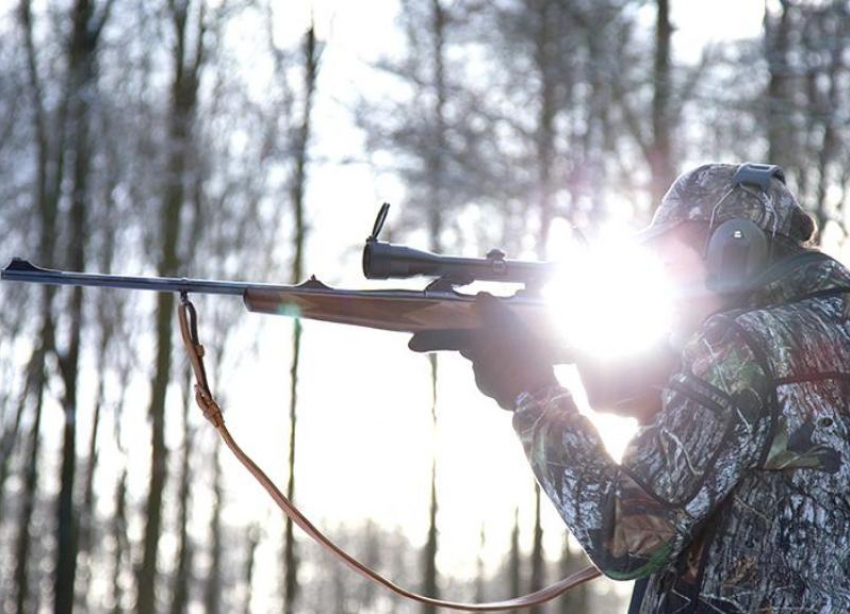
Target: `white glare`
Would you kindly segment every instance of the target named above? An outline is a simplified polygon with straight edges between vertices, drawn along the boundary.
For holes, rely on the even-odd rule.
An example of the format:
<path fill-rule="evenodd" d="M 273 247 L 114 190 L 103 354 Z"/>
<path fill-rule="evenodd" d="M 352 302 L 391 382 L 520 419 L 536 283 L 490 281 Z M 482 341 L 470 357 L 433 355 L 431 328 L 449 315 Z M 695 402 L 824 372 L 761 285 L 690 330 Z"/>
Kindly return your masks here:
<path fill-rule="evenodd" d="M 562 261 L 560 273 L 546 286 L 544 294 L 551 312 L 554 326 L 568 346 L 605 358 L 622 357 L 647 348 L 667 334 L 671 324 L 672 296 L 662 267 L 651 251 L 627 239 L 612 239 L 591 247 L 576 245 Z"/>

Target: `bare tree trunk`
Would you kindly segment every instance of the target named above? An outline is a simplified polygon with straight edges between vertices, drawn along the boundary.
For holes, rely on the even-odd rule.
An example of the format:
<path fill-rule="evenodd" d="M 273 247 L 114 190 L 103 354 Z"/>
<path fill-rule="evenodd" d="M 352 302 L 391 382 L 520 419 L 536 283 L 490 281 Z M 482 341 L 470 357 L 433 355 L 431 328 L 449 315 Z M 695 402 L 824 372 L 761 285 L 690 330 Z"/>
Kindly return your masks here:
<path fill-rule="evenodd" d="M 44 105 L 44 98 L 33 34 L 33 22 L 31 8 L 31 0 L 21 0 L 19 7 L 19 15 L 25 42 L 30 93 L 33 109 L 33 126 L 36 137 L 37 155 L 36 199 L 42 228 L 40 238 L 39 257 L 52 259 L 54 244 L 56 240 L 56 229 L 59 193 L 64 172 L 65 136 L 67 104 L 60 105 L 54 126 L 49 125 L 50 119 Z"/>
<path fill-rule="evenodd" d="M 438 531 L 436 522 L 438 510 L 438 505 L 436 483 L 436 463 L 434 461 L 431 471 L 431 501 L 429 509 L 429 526 L 427 540 L 424 549 L 424 560 L 425 566 L 424 570 L 423 593 L 428 596 L 435 597 L 439 595 L 438 572 L 436 561 L 438 546 Z M 423 606 L 423 613 L 436 612 L 436 607 L 427 604 Z"/>
<path fill-rule="evenodd" d="M 188 533 L 189 511 L 191 500 L 191 468 L 190 461 L 193 448 L 192 444 L 193 432 L 190 426 L 189 413 L 192 401 L 190 374 L 187 370 L 184 381 L 183 436 L 183 448 L 181 457 L 180 482 L 178 493 L 179 508 L 178 517 L 178 547 L 177 562 L 171 594 L 170 614 L 182 614 L 187 611 L 189 596 L 189 587 L 192 576 L 193 548 L 191 538 Z"/>
<path fill-rule="evenodd" d="M 425 546 L 423 552 L 423 585 L 422 592 L 426 595 L 432 597 L 439 597 L 438 571 L 436 560 L 438 549 L 438 531 L 437 524 L 438 504 L 436 478 L 437 474 L 436 444 L 437 440 L 437 402 L 438 362 L 435 354 L 430 354 L 429 359 L 431 368 L 432 402 L 431 412 L 432 418 L 432 457 L 430 490 L 429 527 Z M 437 609 L 433 606 L 424 603 L 422 610 L 423 614 L 433 614 Z"/>
<path fill-rule="evenodd" d="M 445 168 L 444 157 L 447 153 L 445 108 L 447 99 L 447 90 L 445 74 L 445 35 L 447 16 L 441 0 L 432 0 L 432 37 L 431 60 L 433 65 L 432 86 L 435 94 L 432 115 L 434 130 L 426 155 L 430 198 L 428 213 L 428 232 L 431 251 L 442 252 L 443 210 L 446 204 L 445 191 Z M 438 361 L 436 354 L 431 353 L 429 357 L 432 393 L 432 436 L 434 443 L 432 458 L 428 533 L 423 555 L 423 576 L 422 589 L 424 594 L 436 598 L 440 597 L 437 561 L 439 531 L 437 525 L 438 504 L 436 480 L 437 473 L 436 438 L 438 428 L 437 413 Z M 437 611 L 433 605 L 423 604 L 421 614 L 433 614 Z"/>
<path fill-rule="evenodd" d="M 514 510 L 514 523 L 511 535 L 509 556 L 508 563 L 508 580 L 510 592 L 510 597 L 515 597 L 520 595 L 522 590 L 521 581 L 521 577 L 522 555 L 520 550 L 519 537 L 519 511 L 516 507 Z"/>
<path fill-rule="evenodd" d="M 83 488 L 83 500 L 80 515 L 79 542 L 79 553 L 85 556 L 86 564 L 80 575 L 85 574 L 80 583 L 82 591 L 78 591 L 77 604 L 85 611 L 89 611 L 88 590 L 92 576 L 93 560 L 97 542 L 93 538 L 96 512 L 95 479 L 99 454 L 98 441 L 105 398 L 105 374 L 108 364 L 108 352 L 116 332 L 116 328 L 123 319 L 124 297 L 114 301 L 100 300 L 97 304 L 97 320 L 101 336 L 97 351 L 97 384 L 92 423 L 89 441 L 88 459 Z M 107 224 L 107 231 L 97 261 L 99 270 L 107 272 L 112 270 L 116 242 L 114 236 L 115 228 L 111 211 L 112 203 L 111 198 L 107 196 L 107 208 L 101 224 Z M 107 194 L 111 194 L 117 182 L 110 173 L 106 187 Z"/>
<path fill-rule="evenodd" d="M 82 504 L 79 514 L 78 545 L 78 553 L 84 560 L 79 573 L 81 580 L 80 584 L 87 588 L 91 580 L 92 558 L 92 533 L 95 520 L 95 504 L 94 479 L 97 465 L 98 449 L 97 445 L 101 416 L 101 412 L 104 401 L 104 372 L 106 368 L 106 353 L 112 333 L 107 331 L 109 326 L 101 313 L 102 338 L 98 350 L 98 379 L 89 443 L 83 490 Z M 88 591 L 78 591 L 76 603 L 86 611 L 90 610 L 87 605 Z"/>
<path fill-rule="evenodd" d="M 658 204 L 675 178 L 677 167 L 673 152 L 673 134 L 680 117 L 674 102 L 676 92 L 672 76 L 672 53 L 671 48 L 673 28 L 670 18 L 670 0 L 656 0 L 656 16 L 655 41 L 651 82 L 652 92 L 651 107 L 649 111 L 649 129 L 645 128 L 645 115 L 633 107 L 630 94 L 616 78 L 612 82 L 618 105 L 622 108 L 624 119 L 650 170 L 650 192 L 653 208 Z M 591 48 L 594 48 L 594 38 L 591 34 Z M 680 94 L 686 90 L 682 87 Z"/>
<path fill-rule="evenodd" d="M 290 367 L 290 373 L 289 442 L 287 496 L 290 500 L 294 500 L 295 490 L 296 431 L 297 423 L 297 393 L 298 371 L 300 360 L 300 344 L 302 330 L 299 319 L 293 323 L 292 354 L 292 361 Z M 287 614 L 293 614 L 295 610 L 295 603 L 297 599 L 298 585 L 297 573 L 298 561 L 292 521 L 288 516 L 285 522 L 283 559 L 284 573 L 283 599 L 284 603 L 283 612 Z"/>
<path fill-rule="evenodd" d="M 587 58 L 586 77 L 590 90 L 588 99 L 583 105 L 582 114 L 587 127 L 578 135 L 581 152 L 581 165 L 571 173 L 579 176 L 578 191 L 574 196 L 592 202 L 589 223 L 593 225 L 603 220 L 605 213 L 600 204 L 605 198 L 606 158 L 613 147 L 611 143 L 612 124 L 610 108 L 613 98 L 622 106 L 624 115 L 629 118 L 634 115 L 627 100 L 628 96 L 623 94 L 620 79 L 608 77 L 616 48 L 609 36 L 599 36 L 595 30 L 608 20 L 607 8 L 604 4 L 599 12 L 593 11 L 588 15 L 579 17 L 579 30 L 585 33 L 587 40 Z M 642 152 L 646 155 L 646 139 L 638 122 L 630 121 L 629 127 Z M 617 37 L 622 37 L 625 33 L 618 30 Z M 588 166 L 588 170 L 582 170 L 581 166 Z"/>
<path fill-rule="evenodd" d="M 65 134 L 67 98 L 60 104 L 52 125 L 44 104 L 45 96 L 39 71 L 33 31 L 34 27 L 30 0 L 21 0 L 18 15 L 24 39 L 37 155 L 35 197 L 38 218 L 41 223 L 38 254 L 43 262 L 52 262 L 57 234 L 58 202 L 64 166 Z M 47 377 L 47 354 L 55 351 L 53 311 L 52 307 L 54 290 L 45 286 L 41 291 L 39 344 L 32 354 L 28 364 L 26 391 L 34 403 L 34 415 L 29 436 L 29 445 L 23 487 L 21 508 L 15 545 L 14 583 L 16 614 L 24 614 L 36 600 L 31 594 L 29 583 L 29 560 L 32 541 L 31 526 L 37 498 L 39 474 L 40 428 Z"/>
<path fill-rule="evenodd" d="M 483 521 L 480 526 L 479 545 L 479 551 L 476 560 L 476 571 L 474 601 L 482 604 L 487 598 L 485 586 L 486 584 L 484 560 L 483 556 L 486 543 L 486 533 Z"/>
<path fill-rule="evenodd" d="M 173 0 L 168 3 L 176 40 L 172 61 L 173 75 L 169 124 L 169 154 L 160 223 L 161 243 L 158 270 L 160 276 L 176 276 L 180 265 L 178 246 L 181 235 L 181 220 L 186 198 L 184 183 L 188 171 L 187 160 L 191 148 L 192 128 L 196 107 L 200 71 L 204 61 L 204 9 L 202 3 L 197 11 L 197 40 L 194 56 L 187 48 L 187 28 L 192 8 L 191 1 L 179 2 Z M 165 402 L 171 375 L 172 327 L 174 312 L 174 296 L 169 293 L 162 293 L 157 296 L 155 374 L 151 389 L 149 413 L 152 425 L 151 442 L 151 470 L 145 514 L 144 552 L 138 580 L 137 614 L 156 614 L 155 589 L 157 576 L 158 548 L 162 522 L 162 498 L 167 476 L 167 450 L 165 440 Z"/>
<path fill-rule="evenodd" d="M 4 505 L 6 492 L 4 487 L 9 474 L 12 454 L 19 436 L 22 419 L 27 406 L 27 401 L 30 394 L 29 387 L 25 386 L 18 399 L 14 417 L 11 424 L 6 426 L 0 439 L 0 522 L 7 517 L 4 514 Z"/>
<path fill-rule="evenodd" d="M 672 77 L 671 44 L 673 28 L 670 19 L 670 11 L 669 0 L 657 0 L 657 12 L 655 38 L 653 81 L 654 86 L 651 115 L 653 140 L 648 161 L 651 172 L 651 193 L 653 205 L 658 204 L 675 178 L 676 171 L 672 148 L 672 139 L 674 116 L 672 105 L 673 86 Z"/>
<path fill-rule="evenodd" d="M 40 427 L 42 414 L 44 390 L 44 349 L 38 351 L 31 366 L 35 380 L 33 385 L 35 403 L 34 416 L 29 437 L 29 446 L 23 491 L 21 495 L 21 509 L 15 548 L 14 582 L 15 586 L 15 613 L 24 614 L 30 611 L 29 605 L 31 598 L 29 584 L 29 565 L 31 542 L 30 528 L 36 501 L 39 473 Z"/>
<path fill-rule="evenodd" d="M 91 153 L 89 140 L 90 107 L 96 80 L 96 50 L 100 33 L 108 13 L 99 18 L 95 16 L 95 8 L 92 0 L 76 0 L 72 12 L 73 28 L 68 51 L 68 124 L 68 149 L 73 153 L 72 184 L 69 224 L 68 264 L 71 270 L 85 270 L 85 241 L 87 229 L 87 203 Z M 57 560 L 54 576 L 54 613 L 69 614 L 73 611 L 77 565 L 78 516 L 74 504 L 74 487 L 76 468 L 76 442 L 78 371 L 81 346 L 83 294 L 80 287 L 73 289 L 67 313 L 70 319 L 70 335 L 68 345 L 58 360 L 64 386 L 62 403 L 65 417 L 60 485 L 57 507 Z"/>
<path fill-rule="evenodd" d="M 299 282 L 303 274 L 303 264 L 308 230 L 305 219 L 305 199 L 309 158 L 309 148 L 312 125 L 312 112 L 319 68 L 320 56 L 313 25 L 304 36 L 303 57 L 303 103 L 301 120 L 294 148 L 295 165 L 291 187 L 291 200 L 295 217 L 294 256 L 292 266 L 292 282 Z M 290 367 L 290 401 L 289 412 L 290 426 L 287 495 L 292 501 L 295 494 L 297 403 L 297 390 L 302 330 L 300 321 L 296 320 L 293 329 L 292 361 Z M 295 545 L 292 520 L 287 517 L 285 527 L 284 551 L 284 613 L 294 614 L 298 595 L 298 560 Z M 278 78 L 285 79 L 286 74 L 280 74 Z"/>
<path fill-rule="evenodd" d="M 446 204 L 445 191 L 445 156 L 448 151 L 446 135 L 447 125 L 445 108 L 448 96 L 445 72 L 445 32 L 447 24 L 447 16 L 441 0 L 432 0 L 432 34 L 433 38 L 431 51 L 433 67 L 432 84 L 434 99 L 434 105 L 432 111 L 433 132 L 426 155 L 427 159 L 428 185 L 430 195 L 428 232 L 431 251 L 442 252 L 443 210 Z"/>
<path fill-rule="evenodd" d="M 555 149 L 555 118 L 558 110 L 555 91 L 558 86 L 558 76 L 555 70 L 556 50 L 553 39 L 559 34 L 552 30 L 557 27 L 552 14 L 556 7 L 552 0 L 540 0 L 534 4 L 537 14 L 537 35 L 535 39 L 535 62 L 540 82 L 538 118 L 536 130 L 536 161 L 538 177 L 540 227 L 538 233 L 538 256 L 542 261 L 547 259 L 548 238 L 554 214 L 555 188 L 553 184 L 553 169 Z M 529 591 L 533 592 L 544 587 L 545 580 L 545 563 L 543 553 L 543 533 L 540 502 L 540 487 L 534 483 L 535 515 Z M 536 606 L 530 610 L 531 614 L 540 614 L 543 606 Z"/>
<path fill-rule="evenodd" d="M 221 603 L 223 590 L 222 575 L 222 537 L 221 514 L 223 495 L 221 467 L 219 457 L 220 439 L 216 438 L 213 453 L 213 507 L 210 519 L 210 564 L 207 572 L 204 599 L 205 610 L 206 614 L 219 614 L 221 610 Z"/>
<path fill-rule="evenodd" d="M 840 111 L 839 90 L 840 74 L 844 67 L 844 57 L 846 48 L 847 26 L 847 9 L 844 3 L 836 3 L 829 12 L 828 17 L 820 20 L 823 28 L 832 28 L 830 61 L 826 74 L 828 82 L 825 100 L 810 100 L 809 113 L 816 113 L 823 128 L 823 135 L 817 158 L 818 182 L 816 193 L 814 212 L 819 228 L 823 229 L 831 216 L 827 208 L 826 198 L 830 180 L 830 175 L 840 141 L 837 125 Z"/>
<path fill-rule="evenodd" d="M 251 608 L 253 580 L 254 569 L 256 560 L 256 549 L 258 545 L 260 536 L 260 532 L 259 528 L 255 523 L 247 527 L 245 540 L 246 544 L 246 555 L 243 574 L 243 581 L 245 589 L 243 597 L 243 601 L 242 614 L 251 614 Z"/>
<path fill-rule="evenodd" d="M 790 6 L 789 0 L 780 0 L 781 11 L 778 16 L 773 16 L 766 6 L 764 17 L 764 41 L 769 73 L 769 80 L 767 90 L 767 122 L 768 160 L 773 163 L 788 167 L 792 161 L 789 155 L 791 151 L 790 145 L 791 141 L 789 134 L 790 126 L 788 120 L 792 106 L 790 97 L 791 79 L 790 69 L 788 61 L 789 41 L 791 27 Z"/>
<path fill-rule="evenodd" d="M 536 143 L 537 168 L 539 175 L 539 196 L 540 226 L 538 234 L 538 254 L 542 261 L 546 259 L 549 233 L 553 217 L 554 191 L 552 183 L 555 131 L 554 122 L 557 109 L 555 98 L 555 77 L 553 73 L 552 22 L 550 13 L 553 6 L 549 0 L 543 0 L 538 6 L 538 34 L 535 38 L 536 47 L 535 58 L 540 81 L 539 103 Z M 535 506 L 534 537 L 532 553 L 530 583 L 530 591 L 535 591 L 543 586 L 544 574 L 542 542 L 543 534 L 540 512 L 540 491 L 536 483 L 534 488 Z M 541 608 L 531 608 L 532 614 L 540 614 Z"/>
<path fill-rule="evenodd" d="M 129 368 L 123 364 L 119 372 L 119 377 L 121 384 L 119 398 L 114 411 L 114 438 L 117 451 L 124 464 L 114 490 L 114 511 L 109 530 L 109 534 L 113 549 L 112 553 L 111 596 L 113 605 L 110 614 L 122 614 L 125 610 L 123 606 L 124 593 L 121 580 L 125 566 L 125 560 L 132 561 L 132 553 L 128 535 L 127 508 L 127 491 L 128 471 L 126 463 L 126 454 L 122 441 L 121 419 L 125 402 L 129 379 Z"/>
<path fill-rule="evenodd" d="M 114 549 L 111 588 L 112 592 L 111 596 L 113 604 L 112 614 L 121 614 L 125 611 L 122 603 L 124 594 L 121 581 L 121 577 L 124 566 L 124 558 L 130 556 L 130 549 L 127 537 L 127 503 L 126 499 L 128 474 L 125 466 L 116 486 L 115 495 L 115 510 L 112 522 L 111 535 Z"/>
<path fill-rule="evenodd" d="M 554 67 L 558 58 L 552 56 L 558 51 L 552 38 L 558 34 L 552 30 L 558 26 L 554 22 L 552 12 L 556 8 L 551 0 L 539 0 L 536 5 L 538 15 L 537 28 L 538 32 L 535 38 L 535 63 L 540 82 L 538 118 L 535 138 L 538 178 L 540 227 L 538 234 L 538 254 L 542 259 L 546 258 L 549 233 L 554 214 L 555 190 L 553 183 L 553 168 L 555 149 L 555 119 L 557 111 L 556 89 L 559 85 L 559 76 Z"/>
<path fill-rule="evenodd" d="M 543 534 L 541 518 L 541 492 L 538 484 L 535 482 L 534 488 L 535 502 L 535 521 L 533 541 L 531 557 L 530 592 L 542 589 L 546 581 L 545 574 L 545 562 L 543 548 Z M 533 614 L 540 614 L 543 610 L 543 606 L 535 606 L 529 611 Z"/>

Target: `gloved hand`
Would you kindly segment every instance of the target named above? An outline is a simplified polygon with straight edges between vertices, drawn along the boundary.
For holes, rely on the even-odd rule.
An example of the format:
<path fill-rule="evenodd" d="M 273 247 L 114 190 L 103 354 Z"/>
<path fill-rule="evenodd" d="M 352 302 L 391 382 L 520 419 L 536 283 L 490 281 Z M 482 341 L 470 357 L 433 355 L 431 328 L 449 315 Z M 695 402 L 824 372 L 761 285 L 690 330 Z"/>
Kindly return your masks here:
<path fill-rule="evenodd" d="M 446 350 L 455 350 L 472 362 L 476 384 L 482 393 L 494 399 L 503 409 L 514 410 L 517 396 L 523 392 L 532 392 L 557 383 L 554 373 L 552 360 L 542 346 L 511 311 L 497 298 L 487 293 L 478 293 L 474 307 L 482 323 L 478 329 L 425 331 L 414 334 L 409 343 L 409 349 L 418 352 L 428 352 Z"/>

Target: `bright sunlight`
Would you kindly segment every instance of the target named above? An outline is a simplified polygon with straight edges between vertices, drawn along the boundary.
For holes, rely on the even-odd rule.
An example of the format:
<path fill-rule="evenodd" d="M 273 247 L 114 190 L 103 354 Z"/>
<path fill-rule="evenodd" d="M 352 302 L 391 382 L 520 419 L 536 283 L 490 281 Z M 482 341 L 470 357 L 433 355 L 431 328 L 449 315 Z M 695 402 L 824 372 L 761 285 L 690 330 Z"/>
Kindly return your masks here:
<path fill-rule="evenodd" d="M 558 260 L 563 263 L 561 273 L 544 289 L 544 294 L 552 309 L 554 326 L 568 345 L 599 357 L 621 357 L 647 348 L 668 332 L 671 319 L 671 292 L 661 266 L 652 252 L 622 233 L 608 232 L 591 246 L 573 241 Z"/>

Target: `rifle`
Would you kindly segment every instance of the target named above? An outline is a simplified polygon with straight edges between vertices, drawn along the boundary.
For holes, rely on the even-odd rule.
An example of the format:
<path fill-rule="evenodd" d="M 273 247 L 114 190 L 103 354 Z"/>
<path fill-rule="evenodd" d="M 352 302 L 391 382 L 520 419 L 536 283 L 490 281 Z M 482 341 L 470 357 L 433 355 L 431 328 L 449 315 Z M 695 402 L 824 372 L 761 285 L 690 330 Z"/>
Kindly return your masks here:
<path fill-rule="evenodd" d="M 440 255 L 378 240 L 389 210 L 389 204 L 383 203 L 362 252 L 362 270 L 367 279 L 405 279 L 419 276 L 434 278 L 423 290 L 392 289 L 354 290 L 329 287 L 313 276 L 298 285 L 288 285 L 182 278 L 125 276 L 63 271 L 39 267 L 24 259 L 14 258 L 0 275 L 3 280 L 55 285 L 104 287 L 177 293 L 181 295 L 196 294 L 241 295 L 247 309 L 253 312 L 340 323 L 376 329 L 412 333 L 429 330 L 443 330 L 448 335 L 463 335 L 462 331 L 475 328 L 480 324 L 474 308 L 475 295 L 458 292 L 456 288 L 477 281 L 501 282 L 525 285 L 513 295 L 503 301 L 541 341 L 547 341 L 556 362 L 568 361 L 567 353 L 554 340 L 558 337 L 540 292 L 557 269 L 553 263 L 506 259 L 504 252 L 493 248 L 484 259 Z"/>
<path fill-rule="evenodd" d="M 385 202 L 380 210 L 363 252 L 363 272 L 368 279 L 386 279 L 425 276 L 436 278 L 422 290 L 348 290 L 331 288 L 313 277 L 299 285 L 281 285 L 180 278 L 139 277 L 69 272 L 39 267 L 17 257 L 0 273 L 2 280 L 55 285 L 105 287 L 178 293 L 181 298 L 178 313 L 181 334 L 195 377 L 196 400 L 204 415 L 239 461 L 255 478 L 285 514 L 312 538 L 355 571 L 403 597 L 433 606 L 473 612 L 495 612 L 539 605 L 599 576 L 597 568 L 589 567 L 531 594 L 502 601 L 479 604 L 445 601 L 415 593 L 397 585 L 358 561 L 329 539 L 302 514 L 234 440 L 224 423 L 224 417 L 210 390 L 203 361 L 204 351 L 198 337 L 197 314 L 188 297 L 189 293 L 241 295 L 248 311 L 306 318 L 409 333 L 428 330 L 443 330 L 448 335 L 459 335 L 480 325 L 474 308 L 475 296 L 458 292 L 455 288 L 478 280 L 525 284 L 525 288 L 503 301 L 544 341 L 550 330 L 545 304 L 538 292 L 554 271 L 554 265 L 548 263 L 507 260 L 503 252 L 494 249 L 483 259 L 444 256 L 379 241 L 377 237 L 385 222 L 389 207 Z"/>

